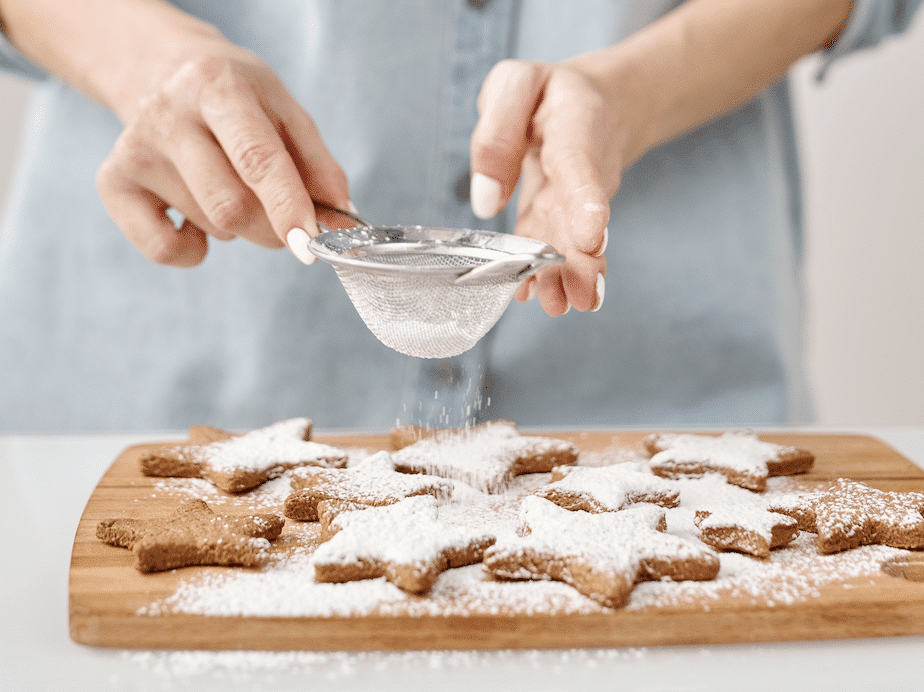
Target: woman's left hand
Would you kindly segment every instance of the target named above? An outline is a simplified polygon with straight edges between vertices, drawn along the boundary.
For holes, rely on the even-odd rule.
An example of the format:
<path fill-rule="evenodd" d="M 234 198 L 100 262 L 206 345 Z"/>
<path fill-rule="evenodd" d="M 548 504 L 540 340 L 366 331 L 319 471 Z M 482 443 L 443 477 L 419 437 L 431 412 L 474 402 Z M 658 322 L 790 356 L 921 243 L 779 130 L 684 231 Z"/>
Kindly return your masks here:
<path fill-rule="evenodd" d="M 551 315 L 564 314 L 571 306 L 580 311 L 599 309 L 603 299 L 606 269 L 604 252 L 608 235 L 609 201 L 619 186 L 623 158 L 618 121 L 607 105 L 603 91 L 577 60 L 560 64 L 507 60 L 497 63 L 485 80 L 478 101 L 480 118 L 471 139 L 472 183 L 471 196 L 473 211 L 481 218 L 491 218 L 507 206 L 519 181 L 520 185 L 515 233 L 546 242 L 566 257 L 564 264 L 545 270 L 521 286 L 516 297 L 523 302 L 537 293 L 544 310 Z"/>

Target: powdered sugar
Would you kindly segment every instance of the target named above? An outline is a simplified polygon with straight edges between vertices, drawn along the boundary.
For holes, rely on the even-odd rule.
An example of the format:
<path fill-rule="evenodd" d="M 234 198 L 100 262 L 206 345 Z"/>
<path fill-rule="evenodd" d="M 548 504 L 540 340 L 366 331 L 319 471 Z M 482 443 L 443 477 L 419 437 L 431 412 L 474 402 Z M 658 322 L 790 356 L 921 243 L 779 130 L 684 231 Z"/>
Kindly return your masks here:
<path fill-rule="evenodd" d="M 559 454 L 571 454 L 572 464 L 578 450 L 571 444 L 561 440 L 531 436 L 521 436 L 513 424 L 500 421 L 461 432 L 423 439 L 396 452 L 392 456 L 397 468 L 418 473 L 424 473 L 459 480 L 485 492 L 496 493 L 503 491 L 518 471 L 518 463 L 526 458 Z"/>
<path fill-rule="evenodd" d="M 312 423 L 308 418 L 293 418 L 235 437 L 203 446 L 196 452 L 196 458 L 205 466 L 217 473 L 232 473 L 236 471 L 263 472 L 281 464 L 307 463 L 316 460 L 339 458 L 343 451 L 331 446 L 302 439 L 305 431 Z"/>
<path fill-rule="evenodd" d="M 564 477 L 543 487 L 536 494 L 569 509 L 580 509 L 597 512 L 606 511 L 615 512 L 634 502 L 650 502 L 664 506 L 672 506 L 678 503 L 678 489 L 669 481 L 654 475 L 645 465 L 630 462 L 603 467 L 566 467 L 554 470 L 553 477 L 560 474 Z"/>
<path fill-rule="evenodd" d="M 215 616 L 332 617 L 394 616 L 437 617 L 445 615 L 506 614 L 577 614 L 607 612 L 605 608 L 563 583 L 547 581 L 506 582 L 493 580 L 481 563 L 442 573 L 426 596 L 408 595 L 382 578 L 339 584 L 321 584 L 314 581 L 312 554 L 319 542 L 317 524 L 288 522 L 282 537 L 273 544 L 269 565 L 258 571 L 212 569 L 184 580 L 173 595 L 142 610 L 148 616 L 177 612 Z M 717 577 L 710 582 L 646 582 L 634 588 L 627 609 L 685 608 L 702 611 L 730 602 L 773 607 L 816 598 L 827 585 L 863 583 L 879 572 L 880 562 L 905 552 L 875 545 L 832 556 L 819 556 L 814 546 L 814 535 L 802 534 L 792 545 L 774 552 L 766 561 L 732 553 L 719 554 L 721 568 Z M 455 480 L 452 498 L 439 501 L 439 519 L 449 525 L 494 534 L 501 543 L 517 539 L 521 501 L 550 481 L 549 473 L 512 478 L 503 494 L 487 494 L 477 487 Z M 729 484 L 716 475 L 668 481 L 680 494 L 680 507 L 662 510 L 667 522 L 666 535 L 698 542 L 699 532 L 693 520 L 696 511 L 735 504 L 762 511 L 768 500 L 793 490 L 798 481 L 773 478 L 770 492 L 761 495 Z M 280 502 L 285 498 L 287 475 L 241 497 L 228 498 L 228 502 Z M 603 454 L 583 455 L 581 462 L 596 466 L 639 458 L 632 449 L 614 447 Z M 169 479 L 163 487 L 174 493 L 209 493 L 225 497 L 205 482 L 195 479 Z"/>
<path fill-rule="evenodd" d="M 330 527 L 338 532 L 316 550 L 312 558 L 313 564 L 340 565 L 349 566 L 372 561 L 402 565 L 427 565 L 446 551 L 464 551 L 471 543 L 483 540 L 487 535 L 459 527 L 454 527 L 438 521 L 438 508 L 435 498 L 425 495 L 406 498 L 393 505 L 343 513 L 336 517 Z"/>
<path fill-rule="evenodd" d="M 294 489 L 313 489 L 327 498 L 339 498 L 364 504 L 377 505 L 389 504 L 401 498 L 426 492 L 438 496 L 448 496 L 452 491 L 452 484 L 448 481 L 425 475 L 397 473 L 389 452 L 382 451 L 372 455 L 345 470 L 304 467 L 291 471 L 291 484 Z"/>
<path fill-rule="evenodd" d="M 778 525 L 788 517 L 768 511 L 758 506 L 743 504 L 722 506 L 714 506 L 705 508 L 709 515 L 697 523 L 701 529 L 725 529 L 738 527 L 762 535 L 769 543 L 774 526 Z M 794 526 L 794 521 L 790 520 Z"/>

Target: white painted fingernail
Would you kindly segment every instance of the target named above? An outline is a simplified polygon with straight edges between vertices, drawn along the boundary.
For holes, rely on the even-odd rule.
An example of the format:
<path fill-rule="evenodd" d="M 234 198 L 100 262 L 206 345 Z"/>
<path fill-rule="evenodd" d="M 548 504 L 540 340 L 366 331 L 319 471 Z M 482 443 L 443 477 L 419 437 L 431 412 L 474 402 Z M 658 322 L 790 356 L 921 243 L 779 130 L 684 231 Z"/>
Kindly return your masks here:
<path fill-rule="evenodd" d="M 348 211 L 349 211 L 357 216 L 359 212 L 357 208 L 352 201 L 348 201 Z"/>
<path fill-rule="evenodd" d="M 572 306 L 570 305 L 572 304 L 568 303 L 565 311 L 563 312 L 561 316 L 567 315 L 570 311 Z"/>
<path fill-rule="evenodd" d="M 534 299 L 538 292 L 538 282 L 534 280 L 530 281 L 527 287 L 528 292 L 526 300 L 528 302 Z"/>
<path fill-rule="evenodd" d="M 501 203 L 501 183 L 495 179 L 481 173 L 476 172 L 472 176 L 470 184 L 470 199 L 473 212 L 478 218 L 484 220 L 492 218 L 500 211 Z"/>
<path fill-rule="evenodd" d="M 300 228 L 293 228 L 288 233 L 286 237 L 288 246 L 293 255 L 302 262 L 307 265 L 314 263 L 317 259 L 313 253 L 309 250 L 308 245 L 310 237 L 306 231 Z"/>
<path fill-rule="evenodd" d="M 596 300 L 592 311 L 595 312 L 601 308 L 604 300 L 605 292 L 605 279 L 601 271 L 598 275 L 596 283 Z"/>
<path fill-rule="evenodd" d="M 605 227 L 604 231 L 602 244 L 598 250 L 594 255 L 596 257 L 601 257 L 605 253 L 608 243 L 608 227 Z"/>

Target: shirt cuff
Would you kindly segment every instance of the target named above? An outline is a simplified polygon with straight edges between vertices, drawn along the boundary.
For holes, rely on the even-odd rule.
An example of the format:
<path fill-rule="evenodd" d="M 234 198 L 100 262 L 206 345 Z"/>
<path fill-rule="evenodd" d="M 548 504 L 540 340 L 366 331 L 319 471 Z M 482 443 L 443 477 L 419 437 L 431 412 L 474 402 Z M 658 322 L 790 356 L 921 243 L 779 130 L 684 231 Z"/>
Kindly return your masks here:
<path fill-rule="evenodd" d="M 821 63 L 816 74 L 818 81 L 823 79 L 831 65 L 840 58 L 856 51 L 876 46 L 887 37 L 903 32 L 910 24 L 923 0 L 855 0 L 851 15 L 835 43 L 821 52 Z"/>

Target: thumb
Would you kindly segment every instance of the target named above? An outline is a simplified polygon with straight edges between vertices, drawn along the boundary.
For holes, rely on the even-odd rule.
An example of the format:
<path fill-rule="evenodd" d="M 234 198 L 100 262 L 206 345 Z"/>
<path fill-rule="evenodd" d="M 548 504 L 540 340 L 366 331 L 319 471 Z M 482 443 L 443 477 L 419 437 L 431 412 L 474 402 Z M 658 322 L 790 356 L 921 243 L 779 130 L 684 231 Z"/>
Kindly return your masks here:
<path fill-rule="evenodd" d="M 505 60 L 494 66 L 486 78 L 478 99 L 479 119 L 471 138 L 471 203 L 474 214 L 481 219 L 493 218 L 508 203 L 516 187 L 523 158 L 530 147 L 531 123 L 550 73 L 550 66 L 543 63 Z"/>

